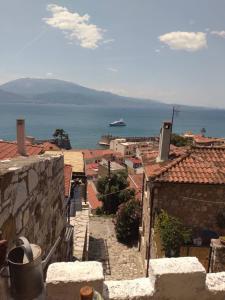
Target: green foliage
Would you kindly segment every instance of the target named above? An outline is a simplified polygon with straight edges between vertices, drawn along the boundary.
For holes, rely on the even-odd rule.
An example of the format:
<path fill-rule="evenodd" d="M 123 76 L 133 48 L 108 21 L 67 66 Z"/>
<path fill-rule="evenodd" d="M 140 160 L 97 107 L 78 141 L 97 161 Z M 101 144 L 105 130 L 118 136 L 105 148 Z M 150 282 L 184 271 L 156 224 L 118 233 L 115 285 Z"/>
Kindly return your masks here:
<path fill-rule="evenodd" d="M 141 215 L 141 209 L 140 204 L 137 200 L 133 199 L 132 199 L 128 201 L 127 202 L 120 205 L 116 215 L 115 229 L 116 231 L 117 239 L 122 242 L 128 244 L 136 242 L 138 240 L 139 230 L 139 226 Z"/>
<path fill-rule="evenodd" d="M 102 207 L 97 207 L 95 211 L 96 215 L 100 216 L 101 215 L 105 212 L 103 211 Z"/>
<path fill-rule="evenodd" d="M 162 210 L 160 214 L 158 215 L 156 223 L 156 228 L 159 232 L 164 250 L 167 257 L 176 256 L 174 257 L 179 256 L 180 246 L 184 244 L 189 243 L 191 240 L 191 230 L 186 228 L 181 222 L 178 218 L 173 217 L 167 214 L 168 213 Z"/>
<path fill-rule="evenodd" d="M 126 172 L 122 171 L 114 174 L 112 174 L 110 178 L 108 176 L 104 177 L 98 179 L 97 183 L 98 199 L 103 202 L 103 209 L 106 214 L 115 214 L 120 204 L 129 200 L 130 199 L 135 197 L 135 192 L 133 189 L 129 189 L 129 184 L 127 180 L 128 176 Z"/>
<path fill-rule="evenodd" d="M 65 129 L 62 129 L 58 128 L 58 130 L 57 128 L 53 134 L 54 139 L 55 143 L 58 147 L 68 149 L 68 150 L 71 149 L 70 141 L 69 138 L 68 134 L 63 130 Z"/>
<path fill-rule="evenodd" d="M 186 146 L 191 144 L 191 141 L 189 139 L 184 137 L 177 134 L 172 134 L 171 139 L 171 144 L 175 145 L 173 146 L 181 147 Z"/>

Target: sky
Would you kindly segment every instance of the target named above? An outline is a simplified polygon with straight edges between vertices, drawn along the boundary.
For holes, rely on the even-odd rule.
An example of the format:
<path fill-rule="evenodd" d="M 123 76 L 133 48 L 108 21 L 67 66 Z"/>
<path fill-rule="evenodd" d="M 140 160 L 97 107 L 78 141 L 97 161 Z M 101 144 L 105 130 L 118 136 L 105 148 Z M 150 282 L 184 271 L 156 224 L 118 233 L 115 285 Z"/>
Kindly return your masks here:
<path fill-rule="evenodd" d="M 71 81 L 92 88 L 109 91 L 122 95 L 158 100 L 168 103 L 172 103 L 192 105 L 200 105 L 225 108 L 225 0 L 95 0 L 67 0 L 63 1 L 29 0 L 0 0 L 0 83 L 24 77 L 47 78 L 55 78 Z"/>

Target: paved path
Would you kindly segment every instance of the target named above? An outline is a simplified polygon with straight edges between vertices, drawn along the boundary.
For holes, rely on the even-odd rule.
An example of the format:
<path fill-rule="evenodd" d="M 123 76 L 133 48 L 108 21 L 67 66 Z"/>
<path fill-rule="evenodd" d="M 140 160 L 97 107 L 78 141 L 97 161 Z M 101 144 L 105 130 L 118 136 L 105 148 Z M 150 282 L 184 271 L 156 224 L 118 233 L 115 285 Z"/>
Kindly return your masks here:
<path fill-rule="evenodd" d="M 92 216 L 94 217 L 90 217 L 90 228 L 89 251 L 89 260 L 94 260 L 101 261 L 103 264 L 105 276 L 105 280 L 113 280 L 132 279 L 140 277 L 144 277 L 143 267 L 140 255 L 137 248 L 135 247 L 130 248 L 122 244 L 117 241 L 113 223 L 111 218 Z"/>

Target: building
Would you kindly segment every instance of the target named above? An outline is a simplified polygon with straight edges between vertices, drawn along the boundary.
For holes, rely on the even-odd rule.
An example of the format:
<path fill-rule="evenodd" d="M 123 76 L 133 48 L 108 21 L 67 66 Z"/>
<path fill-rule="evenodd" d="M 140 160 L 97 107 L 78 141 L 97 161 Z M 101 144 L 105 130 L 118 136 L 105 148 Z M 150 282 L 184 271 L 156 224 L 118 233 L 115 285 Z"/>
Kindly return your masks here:
<path fill-rule="evenodd" d="M 89 163 L 91 164 L 86 164 L 85 168 L 86 172 L 87 179 L 90 180 L 96 181 L 97 180 L 98 174 L 99 164 L 97 163 Z"/>
<path fill-rule="evenodd" d="M 108 161 L 103 159 L 99 164 L 98 175 L 102 177 L 106 176 L 110 173 L 116 173 L 120 171 L 126 171 L 126 168 L 123 166 L 113 161 Z M 110 171 L 109 168 L 109 162 L 110 164 Z"/>
<path fill-rule="evenodd" d="M 102 207 L 102 205 L 103 203 L 98 199 L 97 194 L 98 194 L 96 188 L 92 182 L 88 182 L 87 189 L 87 197 L 90 209 L 93 214 L 96 210 L 98 208 Z"/>
<path fill-rule="evenodd" d="M 224 146 L 225 148 L 225 139 L 221 138 L 203 137 L 205 136 L 199 135 L 195 135 L 193 138 L 193 145 L 200 147 L 209 147 Z"/>
<path fill-rule="evenodd" d="M 143 174 L 129 174 L 128 176 L 129 188 L 131 188 L 135 190 L 135 198 L 141 202 L 142 202 L 142 196 L 143 180 Z"/>
<path fill-rule="evenodd" d="M 141 173 L 143 172 L 142 163 L 141 159 L 140 159 L 136 157 L 129 157 L 131 158 L 126 158 L 125 161 L 126 167 L 127 165 L 128 171 L 130 171 L 132 173 Z"/>
<path fill-rule="evenodd" d="M 161 138 L 167 138 L 160 143 L 159 152 L 155 161 L 145 165 L 145 189 L 143 203 L 143 216 L 141 230 L 141 247 L 143 257 L 147 258 L 151 244 L 151 236 L 154 229 L 155 219 L 158 212 L 163 209 L 173 216 L 177 217 L 182 220 L 183 224 L 197 230 L 199 233 L 202 229 L 212 231 L 220 235 L 225 233 L 225 228 L 218 227 L 218 216 L 224 209 L 225 201 L 224 197 L 225 193 L 225 148 L 192 147 L 185 153 L 170 158 L 169 151 L 169 140 L 168 136 L 170 132 L 168 124 L 164 125 L 161 131 Z"/>

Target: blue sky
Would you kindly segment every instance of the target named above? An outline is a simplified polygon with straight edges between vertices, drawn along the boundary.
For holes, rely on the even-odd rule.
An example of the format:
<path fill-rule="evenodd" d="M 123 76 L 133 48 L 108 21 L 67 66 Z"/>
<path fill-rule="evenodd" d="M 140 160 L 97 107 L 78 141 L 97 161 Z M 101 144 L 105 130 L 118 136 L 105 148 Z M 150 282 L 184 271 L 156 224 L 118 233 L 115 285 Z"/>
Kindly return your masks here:
<path fill-rule="evenodd" d="M 1 7 L 0 14 L 0 34 L 1 38 L 0 47 L 0 83 L 23 77 L 55 78 L 67 80 L 93 88 L 110 91 L 123 95 L 161 100 L 168 103 L 225 107 L 225 0 L 219 0 L 95 0 L 68 0 L 64 1 L 28 0 L 0 0 Z"/>

